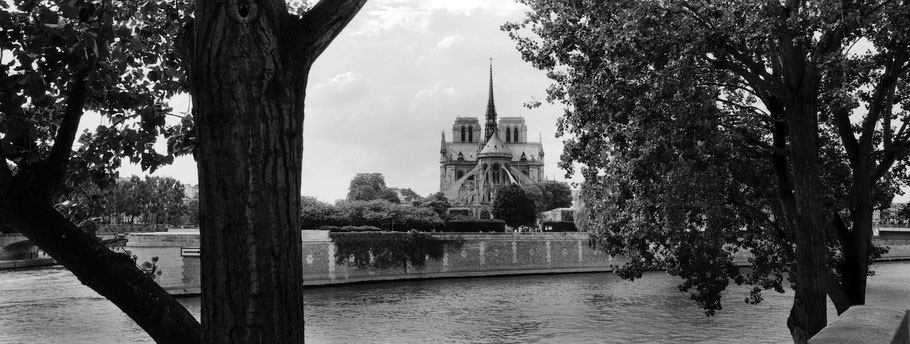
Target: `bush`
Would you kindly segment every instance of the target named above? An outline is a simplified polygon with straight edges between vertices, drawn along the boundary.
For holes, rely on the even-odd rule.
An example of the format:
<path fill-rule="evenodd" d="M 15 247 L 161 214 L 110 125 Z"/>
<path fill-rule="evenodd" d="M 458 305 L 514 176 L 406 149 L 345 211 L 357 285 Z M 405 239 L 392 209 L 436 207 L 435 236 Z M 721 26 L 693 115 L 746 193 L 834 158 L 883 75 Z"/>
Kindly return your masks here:
<path fill-rule="evenodd" d="M 384 200 L 374 200 L 370 201 L 342 201 L 336 207 L 323 203 L 309 203 L 301 207 L 301 229 L 320 228 L 324 226 L 344 227 L 349 226 L 370 226 L 389 231 L 408 231 L 413 229 L 420 231 L 430 231 L 442 229 L 444 224 L 442 219 L 432 208 L 416 207 L 408 205 L 394 204 Z"/>
<path fill-rule="evenodd" d="M 321 226 L 318 230 L 327 230 L 331 232 L 377 232 L 382 230 L 378 227 L 370 226 L 346 226 L 342 227 L 336 226 Z"/>
<path fill-rule="evenodd" d="M 447 222 L 444 231 L 449 232 L 505 232 L 505 222 L 501 220 L 468 220 L 464 221 L 451 221 Z"/>

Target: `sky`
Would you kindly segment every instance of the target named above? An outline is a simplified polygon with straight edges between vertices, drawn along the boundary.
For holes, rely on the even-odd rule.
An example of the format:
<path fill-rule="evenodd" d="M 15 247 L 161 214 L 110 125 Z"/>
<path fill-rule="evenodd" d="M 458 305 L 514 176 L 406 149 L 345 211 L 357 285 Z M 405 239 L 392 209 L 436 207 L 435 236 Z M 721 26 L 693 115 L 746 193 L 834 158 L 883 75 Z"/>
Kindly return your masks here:
<path fill-rule="evenodd" d="M 555 137 L 557 119 L 563 111 L 561 105 L 546 104 L 536 109 L 526 109 L 522 104 L 545 99 L 545 90 L 550 83 L 544 72 L 523 61 L 507 33 L 500 30 L 502 24 L 523 19 L 525 6 L 506 0 L 409 1 L 401 0 L 370 0 L 347 27 L 313 65 L 308 82 L 304 127 L 302 194 L 330 202 L 346 197 L 349 183 L 356 173 L 382 173 L 389 187 L 410 188 L 423 196 L 439 191 L 439 157 L 440 133 L 445 130 L 447 140 L 451 140 L 451 126 L 457 116 L 474 116 L 483 121 L 487 100 L 489 65 L 492 57 L 496 109 L 499 117 L 522 116 L 527 121 L 529 141 L 542 140 L 545 153 L 545 173 L 549 179 L 565 180 L 565 172 L 556 166 L 562 151 L 562 140 Z M 190 156 L 175 159 L 174 165 L 159 168 L 153 175 L 173 177 L 186 184 L 197 184 L 196 164 Z M 189 102 L 185 95 L 171 101 L 176 112 L 189 112 Z M 121 177 L 142 173 L 138 166 L 132 165 L 120 169 Z M 90 128 L 97 124 L 83 123 L 83 127 Z"/>

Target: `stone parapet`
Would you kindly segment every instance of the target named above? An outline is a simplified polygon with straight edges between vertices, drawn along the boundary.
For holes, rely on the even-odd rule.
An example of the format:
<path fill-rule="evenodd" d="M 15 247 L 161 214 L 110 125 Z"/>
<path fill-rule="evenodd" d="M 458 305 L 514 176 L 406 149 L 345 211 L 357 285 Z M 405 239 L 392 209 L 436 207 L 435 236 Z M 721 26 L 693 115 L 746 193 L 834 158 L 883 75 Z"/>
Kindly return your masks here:
<path fill-rule="evenodd" d="M 851 344 L 855 343 L 878 344 L 910 344 L 910 317 L 910 311 L 903 311 L 884 309 L 867 306 L 853 306 L 842 314 L 838 318 L 809 340 L 809 344 Z"/>

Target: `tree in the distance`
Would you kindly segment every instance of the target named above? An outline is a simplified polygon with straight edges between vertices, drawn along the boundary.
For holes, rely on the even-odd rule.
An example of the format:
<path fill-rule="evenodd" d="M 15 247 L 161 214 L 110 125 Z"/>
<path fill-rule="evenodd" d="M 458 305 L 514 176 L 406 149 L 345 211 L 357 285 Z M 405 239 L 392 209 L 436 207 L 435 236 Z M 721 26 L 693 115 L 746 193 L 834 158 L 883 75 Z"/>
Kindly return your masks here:
<path fill-rule="evenodd" d="M 357 173 L 350 183 L 347 199 L 351 201 L 368 201 L 380 199 L 388 201 L 392 203 L 400 203 L 401 201 L 398 197 L 394 189 L 388 188 L 386 185 L 384 176 L 380 173 Z"/>
<path fill-rule="evenodd" d="M 143 179 L 137 176 L 117 180 L 115 184 L 105 191 L 104 197 L 108 199 L 107 215 L 112 219 L 126 214 L 130 219 L 129 223 L 133 224 L 136 217 L 140 218 L 141 222 L 145 224 L 177 224 L 177 220 L 186 213 L 187 207 L 183 201 L 185 190 L 184 186 L 178 181 L 170 177 L 164 177 L 148 176 Z"/>
<path fill-rule="evenodd" d="M 570 187 L 566 182 L 550 181 L 545 181 L 540 183 L 539 182 L 540 187 L 547 192 L 550 196 L 544 211 L 560 208 L 567 208 L 572 206 L 572 192 Z"/>
<path fill-rule="evenodd" d="M 869 259 L 879 252 L 871 243 L 872 212 L 903 180 L 910 128 L 901 124 L 908 122 L 908 74 L 910 70 L 910 3 L 889 1 L 773 2 L 730 2 L 721 6 L 694 2 L 581 2 L 522 0 L 532 8 L 524 22 L 507 25 L 525 58 L 548 73 L 557 84 L 550 89 L 550 99 L 565 102 L 570 109 L 560 121 L 561 132 L 573 134 L 565 149 L 563 167 L 579 162 L 589 187 L 584 196 L 595 220 L 592 224 L 613 253 L 634 252 L 643 260 L 665 260 L 670 272 L 686 278 L 683 290 L 697 290 L 697 299 L 709 312 L 719 307 L 719 294 L 730 280 L 782 291 L 783 275 L 795 281 L 795 300 L 787 323 L 795 342 L 804 342 L 826 325 L 826 297 L 830 297 L 840 314 L 852 305 L 864 304 Z M 728 269 L 729 245 L 750 247 L 756 256 L 754 274 L 744 275 Z M 630 261 L 628 277 L 636 277 L 641 261 Z M 522 35 L 528 27 L 540 41 Z M 710 266 L 714 274 L 701 273 Z"/>
<path fill-rule="evenodd" d="M 537 216 L 537 208 L 534 200 L 529 197 L 519 185 L 511 184 L 502 187 L 497 191 L 494 199 L 492 213 L 494 218 L 503 220 L 508 225 L 514 228 L 522 226 L 532 226 L 536 224 Z"/>
<path fill-rule="evenodd" d="M 420 200 L 420 206 L 430 208 L 435 212 L 444 220 L 448 220 L 449 216 L 447 212 L 450 207 L 451 209 L 451 204 L 445 196 L 443 192 L 440 191 L 430 195 L 424 199 Z"/>

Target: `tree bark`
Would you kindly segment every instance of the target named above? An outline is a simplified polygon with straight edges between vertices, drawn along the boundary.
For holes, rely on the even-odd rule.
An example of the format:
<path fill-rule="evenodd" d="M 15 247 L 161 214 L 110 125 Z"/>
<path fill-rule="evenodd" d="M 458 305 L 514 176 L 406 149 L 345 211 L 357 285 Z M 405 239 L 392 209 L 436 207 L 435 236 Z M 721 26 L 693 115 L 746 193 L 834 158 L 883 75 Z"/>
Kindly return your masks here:
<path fill-rule="evenodd" d="M 84 284 L 112 302 L 132 319 L 158 343 L 198 343 L 201 339 L 201 327 L 194 317 L 178 302 L 136 266 L 135 262 L 124 254 L 113 252 L 106 248 L 97 237 L 87 234 L 56 211 L 45 198 L 35 193 L 27 181 L 18 179 L 13 181 L 2 207 L 3 216 L 7 223 L 31 240 L 40 248 L 69 270 Z"/>
<path fill-rule="evenodd" d="M 197 2 L 190 61 L 191 89 L 197 132 L 196 156 L 199 174 L 203 343 L 303 343 L 302 265 L 299 224 L 300 191 L 305 89 L 309 70 L 316 58 L 362 6 L 365 0 L 322 0 L 300 20 L 289 16 L 283 0 L 202 0 Z"/>
<path fill-rule="evenodd" d="M 826 235 L 827 223 L 824 219 L 820 193 L 818 154 L 818 127 L 817 110 L 810 94 L 788 104 L 791 111 L 787 114 L 787 121 L 790 132 L 790 158 L 793 168 L 793 185 L 797 211 L 795 215 L 796 226 L 793 230 L 795 246 L 797 282 L 795 286 L 794 303 L 788 319 L 788 326 L 795 343 L 804 343 L 827 325 L 826 308 L 827 284 L 826 257 Z"/>
<path fill-rule="evenodd" d="M 872 192 L 872 186 L 868 161 L 868 155 L 862 154 L 853 165 L 852 208 L 852 231 L 850 231 L 850 239 L 844 247 L 844 259 L 842 273 L 842 283 L 847 297 L 851 305 L 865 305 L 865 296 L 869 266 L 869 249 L 872 237 L 872 215 L 873 211 Z"/>

